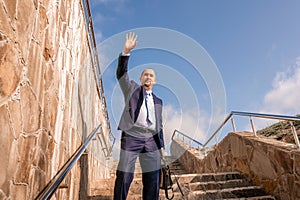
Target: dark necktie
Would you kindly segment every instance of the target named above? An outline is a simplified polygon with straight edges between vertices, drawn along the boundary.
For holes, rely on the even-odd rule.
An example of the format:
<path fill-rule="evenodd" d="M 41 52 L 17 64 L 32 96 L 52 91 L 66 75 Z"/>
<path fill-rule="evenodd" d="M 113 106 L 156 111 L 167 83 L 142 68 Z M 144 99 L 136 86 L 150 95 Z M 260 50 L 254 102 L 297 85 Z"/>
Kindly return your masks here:
<path fill-rule="evenodd" d="M 153 117 L 152 119 L 153 111 L 153 107 L 150 102 L 151 99 L 150 98 L 151 93 L 148 94 L 147 92 L 146 96 L 145 101 L 146 99 L 146 104 L 145 102 L 147 112 L 146 119 L 146 120 L 149 126 L 150 125 L 153 123 Z"/>

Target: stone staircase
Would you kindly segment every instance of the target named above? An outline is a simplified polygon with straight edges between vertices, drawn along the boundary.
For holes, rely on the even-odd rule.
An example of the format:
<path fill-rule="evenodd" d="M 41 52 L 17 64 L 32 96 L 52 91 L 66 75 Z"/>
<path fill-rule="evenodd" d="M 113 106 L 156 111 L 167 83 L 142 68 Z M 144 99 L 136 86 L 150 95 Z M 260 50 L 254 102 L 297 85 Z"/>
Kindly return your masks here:
<path fill-rule="evenodd" d="M 259 200 L 257 199 L 266 200 L 274 200 L 274 197 L 265 193 L 262 187 L 253 185 L 251 181 L 238 172 L 213 173 L 201 174 L 191 174 L 187 173 L 179 163 L 171 157 L 168 157 L 168 161 L 171 171 L 175 173 L 177 177 L 184 194 L 183 198 L 181 194 L 175 180 L 173 185 L 174 191 L 174 200 L 199 200 L 232 199 Z M 107 180 L 104 185 L 101 186 L 97 192 L 99 194 L 89 198 L 91 200 L 109 200 L 113 199 L 112 188 L 113 190 L 114 179 L 110 180 Z M 129 191 L 128 200 L 141 200 L 142 186 L 141 174 L 137 173 L 132 183 Z M 164 190 L 160 190 L 160 199 L 162 200 L 166 199 Z"/>

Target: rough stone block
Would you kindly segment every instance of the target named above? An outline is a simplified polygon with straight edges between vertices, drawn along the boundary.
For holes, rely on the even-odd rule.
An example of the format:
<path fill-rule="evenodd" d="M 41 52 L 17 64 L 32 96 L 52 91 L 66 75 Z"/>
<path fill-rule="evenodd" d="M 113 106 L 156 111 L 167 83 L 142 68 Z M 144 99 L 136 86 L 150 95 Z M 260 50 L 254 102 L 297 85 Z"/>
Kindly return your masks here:
<path fill-rule="evenodd" d="M 256 174 L 264 179 L 265 178 L 273 180 L 274 179 L 278 176 L 277 175 L 274 169 L 274 165 L 273 160 L 265 153 L 267 152 L 262 151 L 260 147 L 258 147 L 262 145 L 259 145 L 254 147 L 258 149 L 255 149 L 253 153 L 253 157 L 251 161 L 250 162 L 250 167 L 251 171 L 255 172 Z"/>
<path fill-rule="evenodd" d="M 5 10 L 4 5 L 3 7 L 1 3 L 0 10 L 0 16 L 2 16 L 1 18 L 0 29 L 1 35 L 0 33 L 1 38 L 0 36 L 1 41 L 0 39 L 1 42 L 3 37 L 2 34 L 2 33 L 8 37 L 9 38 L 13 38 L 13 28 L 9 21 L 9 14 L 8 16 Z M 10 2 L 10 0 L 5 0 L 8 2 L 8 1 Z M 13 2 L 14 1 L 16 0 L 12 0 L 12 4 Z M 6 3 L 6 4 L 10 4 L 10 3 Z"/>
<path fill-rule="evenodd" d="M 250 174 L 250 170 L 248 164 L 247 165 L 247 160 L 241 159 L 237 159 L 237 162 L 236 169 L 241 172 L 246 174 Z"/>
<path fill-rule="evenodd" d="M 0 157 L 2 161 L 0 165 L 0 190 L 2 190 L 5 194 L 9 194 L 9 182 L 12 174 L 10 173 L 11 169 L 9 165 L 9 164 L 16 164 L 12 162 L 10 163 L 10 154 L 12 146 L 13 138 L 12 130 L 10 126 L 8 112 L 6 106 L 2 106 L 1 108 L 0 106 L 0 126 L 1 128 L 0 141 L 2 141 L 0 147 Z"/>
<path fill-rule="evenodd" d="M 45 172 L 47 169 L 47 164 L 49 164 L 49 163 L 46 159 L 45 152 L 43 151 L 37 146 L 33 156 L 32 165 L 35 166 L 36 166 L 41 170 Z"/>
<path fill-rule="evenodd" d="M 242 138 L 238 137 L 232 137 L 230 144 L 231 146 L 231 151 L 233 158 L 239 158 L 244 159 L 242 158 L 247 158 L 247 153 L 245 148 L 245 144 L 244 146 Z"/>
<path fill-rule="evenodd" d="M 267 193 L 271 193 L 275 191 L 276 187 L 277 189 L 279 184 L 278 181 L 279 180 L 264 180 L 266 181 L 262 180 L 264 181 L 259 181 L 256 183 L 261 184 L 262 184 L 264 188 Z"/>
<path fill-rule="evenodd" d="M 276 162 L 275 166 L 281 166 L 281 171 L 282 169 L 283 173 L 288 173 L 292 174 L 293 172 L 293 160 L 291 158 L 291 152 L 287 151 L 283 149 L 274 148 L 274 158 Z"/>
<path fill-rule="evenodd" d="M 15 179 L 16 183 L 22 183 L 29 184 L 29 180 L 31 167 L 32 161 L 34 157 L 36 142 L 36 137 L 32 135 L 28 136 L 21 136 L 18 141 L 19 142 L 18 147 L 20 156 L 19 165 L 18 165 Z"/>
<path fill-rule="evenodd" d="M 12 200 L 16 200 L 27 199 L 28 190 L 29 190 L 27 185 L 23 184 L 13 184 L 11 183 L 10 187 L 12 192 L 11 195 L 10 194 Z"/>
<path fill-rule="evenodd" d="M 11 20 L 13 21 L 16 17 L 16 10 L 17 0 L 4 0 L 4 4 L 7 10 L 8 15 L 10 19 Z"/>
<path fill-rule="evenodd" d="M 295 197 L 295 199 L 300 199 L 300 182 L 295 182 L 294 184 L 294 188 L 293 193 Z"/>
<path fill-rule="evenodd" d="M 23 115 L 24 116 L 28 116 L 22 120 L 25 120 L 23 121 L 24 125 L 23 132 L 29 133 L 36 132 L 41 126 L 41 119 L 40 119 L 42 111 L 38 101 L 35 96 L 30 87 L 26 84 L 26 85 L 20 88 L 20 92 L 21 100 L 20 99 L 21 105 L 21 111 Z"/>
<path fill-rule="evenodd" d="M 43 79 L 44 67 L 42 59 L 42 51 L 40 46 L 36 43 L 32 43 L 30 44 L 29 53 L 29 59 L 28 64 L 27 77 L 34 92 L 36 97 L 42 106 L 43 100 L 44 83 Z"/>
<path fill-rule="evenodd" d="M 52 84 L 54 80 L 53 81 L 54 77 L 53 79 L 54 74 L 53 70 L 52 66 L 53 67 L 51 64 L 47 63 L 45 63 L 45 69 L 42 79 L 43 77 L 43 79 L 45 86 L 44 88 L 46 92 L 49 89 Z"/>
<path fill-rule="evenodd" d="M 8 42 L 2 45 L 1 44 L 0 53 L 0 102 L 6 98 L 11 96 L 15 91 L 18 85 L 19 85 L 21 74 L 22 69 L 19 65 L 18 60 L 18 53 L 15 48 L 13 42 Z M 1 34 L 0 32 L 0 39 L 2 36 L 2 41 L 5 40 Z"/>
<path fill-rule="evenodd" d="M 15 139 L 19 138 L 20 135 L 22 131 L 23 127 L 23 122 L 21 109 L 20 102 L 19 100 L 15 100 L 13 101 L 9 101 L 8 104 L 9 115 L 11 119 L 12 125 L 13 130 Z"/>
<path fill-rule="evenodd" d="M 17 8 L 17 27 L 16 31 L 17 35 L 17 41 L 19 45 L 23 59 L 27 62 L 28 53 L 29 45 L 31 40 L 33 23 L 32 24 L 33 18 L 35 21 L 35 14 L 36 12 L 35 7 L 33 1 L 27 1 L 23 0 L 25 1 L 18 1 Z M 24 15 L 24 11 L 26 11 L 27 15 Z"/>
<path fill-rule="evenodd" d="M 296 173 L 299 177 L 300 175 L 300 163 L 299 165 L 300 161 L 300 152 L 295 152 L 297 151 L 293 152 L 294 158 L 294 164 L 293 162 L 294 166 L 294 173 Z"/>
<path fill-rule="evenodd" d="M 39 168 L 33 167 L 32 167 L 30 172 L 29 185 L 30 194 L 29 199 L 35 199 L 37 195 L 46 185 L 45 172 L 40 170 Z"/>
<path fill-rule="evenodd" d="M 54 129 L 56 123 L 58 110 L 58 96 L 57 91 L 51 88 L 51 89 L 44 93 L 44 99 L 42 121 L 42 127 L 49 131 L 51 135 L 53 135 L 55 131 L 55 127 Z"/>

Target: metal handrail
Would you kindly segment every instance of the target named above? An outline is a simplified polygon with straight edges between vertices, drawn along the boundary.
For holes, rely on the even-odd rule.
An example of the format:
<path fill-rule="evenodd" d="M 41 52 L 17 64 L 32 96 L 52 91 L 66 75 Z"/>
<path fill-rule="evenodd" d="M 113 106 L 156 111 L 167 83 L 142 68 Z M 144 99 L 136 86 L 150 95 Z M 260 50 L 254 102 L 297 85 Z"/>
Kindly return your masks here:
<path fill-rule="evenodd" d="M 51 198 L 51 197 L 55 192 L 63 180 L 70 171 L 74 165 L 79 159 L 87 148 L 89 144 L 90 144 L 92 140 L 97 134 L 100 128 L 101 128 L 101 124 L 99 124 L 98 127 L 95 128 L 86 140 L 76 151 L 73 155 L 65 164 L 59 171 L 56 175 L 49 183 L 44 189 L 38 196 L 36 199 L 37 200 L 47 200 Z"/>
<path fill-rule="evenodd" d="M 171 139 L 173 140 L 175 136 L 176 133 L 178 133 L 184 137 L 182 138 L 186 138 L 195 143 L 199 146 L 202 146 L 203 148 L 203 144 L 202 143 L 198 141 L 183 133 L 175 129 L 174 131 Z"/>
<path fill-rule="evenodd" d="M 292 121 L 300 121 L 300 117 L 292 116 L 280 115 L 270 114 L 266 114 L 258 113 L 248 112 L 232 111 L 225 119 L 223 122 L 218 128 L 204 144 L 203 147 L 207 147 L 206 146 L 215 136 L 218 132 L 227 122 L 233 115 L 240 116 L 249 116 L 250 118 L 251 125 L 253 130 L 254 136 L 256 136 L 256 133 L 252 119 L 252 117 L 256 117 L 260 118 L 271 119 L 283 120 Z M 300 149 L 299 137 L 298 139 L 297 132 L 296 134 L 293 130 L 294 139 L 298 149 L 299 147 Z M 292 126 L 293 128 L 293 124 L 291 124 Z"/>
<path fill-rule="evenodd" d="M 86 21 L 86 28 L 88 32 L 88 40 L 90 48 L 90 52 L 92 56 L 91 59 L 93 67 L 93 69 L 96 81 L 98 95 L 100 100 L 101 100 L 103 112 L 106 120 L 109 137 L 110 138 L 112 138 L 111 145 L 109 148 L 106 143 L 105 141 L 104 145 L 105 143 L 105 149 L 109 150 L 108 151 L 108 152 L 105 156 L 107 157 L 111 155 L 112 149 L 115 143 L 116 138 L 115 137 L 112 133 L 110 123 L 106 101 L 105 96 L 101 73 L 99 60 L 94 31 L 94 29 L 91 12 L 89 4 L 89 0 L 82 0 L 82 4 L 84 12 L 84 16 Z"/>
<path fill-rule="evenodd" d="M 252 112 L 248 112 L 232 111 L 224 120 L 218 128 L 213 133 L 209 138 L 202 146 L 203 148 L 207 146 L 207 145 L 216 135 L 231 118 L 232 122 L 232 127 L 235 133 L 235 128 L 234 121 L 232 117 L 235 115 L 236 116 L 246 116 L 250 117 L 250 121 L 254 136 L 258 136 L 256 134 L 256 132 L 252 118 L 253 117 L 269 119 L 283 120 L 290 121 L 295 142 L 298 149 L 300 149 L 300 144 L 299 139 L 296 132 L 295 128 L 292 122 L 293 121 L 300 121 L 300 117 L 294 116 L 281 115 L 269 114 L 256 113 Z M 172 139 L 173 139 L 175 131 L 180 134 L 189 139 L 190 137 L 185 134 L 184 134 L 179 131 L 175 130 L 173 134 Z M 190 139 L 193 140 L 191 141 L 202 144 L 200 142 L 195 140 L 192 138 Z"/>

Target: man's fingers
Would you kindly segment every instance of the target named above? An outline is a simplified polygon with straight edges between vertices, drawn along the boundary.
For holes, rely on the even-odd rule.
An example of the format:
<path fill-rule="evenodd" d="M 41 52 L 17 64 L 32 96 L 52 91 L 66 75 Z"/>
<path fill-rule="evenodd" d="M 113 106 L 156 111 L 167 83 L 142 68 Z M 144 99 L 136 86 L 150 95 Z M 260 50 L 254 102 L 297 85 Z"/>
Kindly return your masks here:
<path fill-rule="evenodd" d="M 135 42 L 137 39 L 137 34 L 136 36 L 134 32 L 130 32 L 129 34 L 126 34 L 126 40 L 129 40 Z"/>
<path fill-rule="evenodd" d="M 130 32 L 130 38 L 133 42 L 133 40 L 135 36 L 134 32 Z"/>
<path fill-rule="evenodd" d="M 131 37 L 131 41 L 135 43 L 136 43 L 137 39 L 138 36 L 133 33 L 132 33 Z"/>
<path fill-rule="evenodd" d="M 136 43 L 138 36 L 138 35 L 135 35 L 134 40 Z"/>
<path fill-rule="evenodd" d="M 126 41 L 124 45 L 124 52 L 125 52 L 129 53 L 130 51 L 131 49 L 132 51 L 133 47 L 134 49 L 137 43 L 137 38 L 138 36 L 133 32 L 129 32 L 131 33 L 127 33 L 126 36 Z"/>

